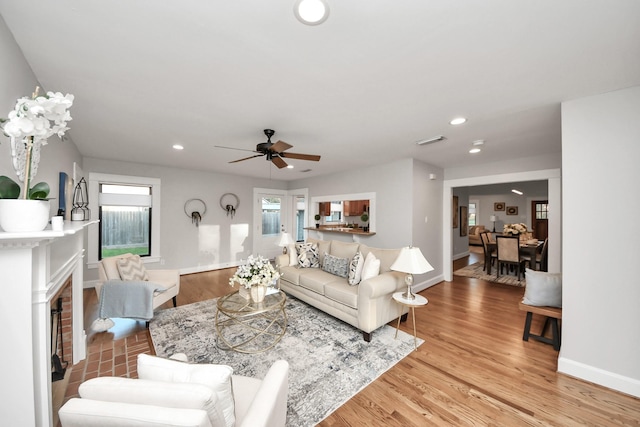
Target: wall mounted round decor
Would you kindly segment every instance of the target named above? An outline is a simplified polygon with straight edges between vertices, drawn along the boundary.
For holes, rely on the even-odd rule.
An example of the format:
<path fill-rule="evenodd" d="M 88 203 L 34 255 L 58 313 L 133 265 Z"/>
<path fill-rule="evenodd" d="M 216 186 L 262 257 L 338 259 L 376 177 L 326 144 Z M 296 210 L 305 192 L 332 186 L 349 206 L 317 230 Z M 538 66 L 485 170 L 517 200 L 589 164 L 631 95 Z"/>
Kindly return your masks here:
<path fill-rule="evenodd" d="M 503 202 L 495 202 L 494 205 L 494 211 L 504 211 L 505 209 L 505 203 Z"/>
<path fill-rule="evenodd" d="M 518 207 L 516 206 L 507 206 L 506 209 L 506 215 L 518 215 Z"/>
<path fill-rule="evenodd" d="M 221 196 L 220 201 L 220 205 L 222 209 L 226 211 L 227 216 L 231 216 L 233 218 L 239 206 L 239 200 L 238 196 L 232 193 L 226 193 Z"/>

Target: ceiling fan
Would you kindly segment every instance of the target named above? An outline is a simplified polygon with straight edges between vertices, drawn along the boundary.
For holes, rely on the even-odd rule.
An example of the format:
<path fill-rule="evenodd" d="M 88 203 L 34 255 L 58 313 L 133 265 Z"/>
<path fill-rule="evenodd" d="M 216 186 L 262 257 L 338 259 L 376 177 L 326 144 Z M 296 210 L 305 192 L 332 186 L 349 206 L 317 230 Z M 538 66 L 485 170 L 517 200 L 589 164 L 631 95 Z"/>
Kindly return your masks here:
<path fill-rule="evenodd" d="M 275 133 L 275 131 L 271 129 L 264 129 L 264 133 L 267 137 L 267 141 L 256 145 L 256 150 L 245 150 L 232 147 L 217 146 L 215 147 L 222 148 L 249 151 L 259 153 L 254 155 L 229 162 L 230 163 L 234 163 L 258 157 L 266 156 L 266 160 L 271 162 L 279 168 L 287 167 L 287 164 L 284 159 L 287 158 L 312 161 L 319 161 L 321 156 L 317 155 L 284 152 L 293 146 L 281 140 L 274 143 L 271 142 L 271 138 Z"/>

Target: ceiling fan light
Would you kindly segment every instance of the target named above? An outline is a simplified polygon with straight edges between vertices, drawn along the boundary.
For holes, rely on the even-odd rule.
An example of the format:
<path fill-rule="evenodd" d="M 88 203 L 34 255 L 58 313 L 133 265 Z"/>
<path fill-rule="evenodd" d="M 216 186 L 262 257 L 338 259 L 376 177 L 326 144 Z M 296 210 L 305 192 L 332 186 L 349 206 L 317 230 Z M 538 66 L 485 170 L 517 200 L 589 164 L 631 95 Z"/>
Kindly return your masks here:
<path fill-rule="evenodd" d="M 299 21 L 306 25 L 318 25 L 325 22 L 329 15 L 329 6 L 325 0 L 297 0 L 294 5 L 294 14 Z"/>
<path fill-rule="evenodd" d="M 465 123 L 467 119 L 463 117 L 459 117 L 452 119 L 450 122 L 451 125 L 459 125 Z"/>
<path fill-rule="evenodd" d="M 475 147 L 471 149 L 470 148 L 469 153 L 474 154 L 481 152 L 481 149 L 477 147 Z"/>

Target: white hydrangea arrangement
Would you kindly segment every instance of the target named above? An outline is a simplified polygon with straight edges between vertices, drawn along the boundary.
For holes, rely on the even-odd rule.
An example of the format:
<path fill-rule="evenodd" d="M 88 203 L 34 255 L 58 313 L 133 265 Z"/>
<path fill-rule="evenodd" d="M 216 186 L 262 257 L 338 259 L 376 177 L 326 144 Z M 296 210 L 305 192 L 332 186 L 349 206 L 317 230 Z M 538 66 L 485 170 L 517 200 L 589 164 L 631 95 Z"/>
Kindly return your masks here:
<path fill-rule="evenodd" d="M 251 255 L 248 258 L 246 263 L 238 267 L 237 272 L 229 279 L 229 284 L 233 287 L 236 282 L 248 289 L 254 286 L 260 285 L 267 286 L 272 286 L 276 280 L 280 277 L 279 273 L 269 260 L 260 255 L 256 256 Z"/>
<path fill-rule="evenodd" d="M 513 224 L 505 224 L 503 228 L 503 233 L 506 234 L 519 234 L 528 232 L 526 224 L 522 223 L 515 223 Z"/>

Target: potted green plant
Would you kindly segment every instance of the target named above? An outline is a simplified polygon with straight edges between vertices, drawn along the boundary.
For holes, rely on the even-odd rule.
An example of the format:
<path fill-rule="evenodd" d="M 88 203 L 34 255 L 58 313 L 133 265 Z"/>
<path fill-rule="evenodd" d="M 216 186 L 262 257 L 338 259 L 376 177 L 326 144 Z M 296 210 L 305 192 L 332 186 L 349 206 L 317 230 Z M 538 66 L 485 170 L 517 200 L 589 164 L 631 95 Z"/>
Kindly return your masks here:
<path fill-rule="evenodd" d="M 10 138 L 12 160 L 15 171 L 23 185 L 22 191 L 20 185 L 7 176 L 0 177 L 0 226 L 6 232 L 18 232 L 41 231 L 47 226 L 50 211 L 48 197 L 50 186 L 46 183 L 42 182 L 31 187 L 31 181 L 37 172 L 41 147 L 47 144 L 47 139 L 55 134 L 62 137 L 68 129 L 66 125 L 71 119 L 69 109 L 73 103 L 74 95 L 50 92 L 43 96 L 38 96 L 39 86 L 30 98 L 24 97 L 17 100 L 15 108 L 8 115 L 8 119 L 0 119 L 4 134 Z"/>
<path fill-rule="evenodd" d="M 319 222 L 321 218 L 322 217 L 318 214 L 317 213 L 314 217 L 314 218 L 316 222 L 316 228 L 319 228 L 320 225 Z"/>
<path fill-rule="evenodd" d="M 369 216 L 365 211 L 360 217 L 360 218 L 363 223 L 363 231 L 368 232 L 369 226 L 368 224 Z"/>

